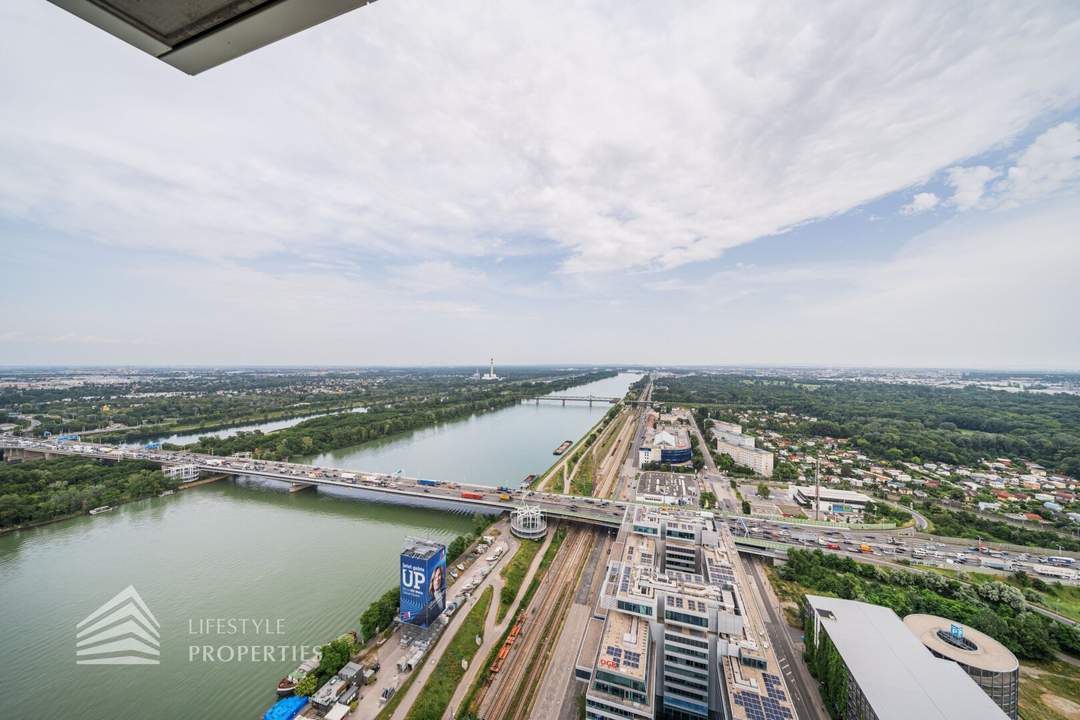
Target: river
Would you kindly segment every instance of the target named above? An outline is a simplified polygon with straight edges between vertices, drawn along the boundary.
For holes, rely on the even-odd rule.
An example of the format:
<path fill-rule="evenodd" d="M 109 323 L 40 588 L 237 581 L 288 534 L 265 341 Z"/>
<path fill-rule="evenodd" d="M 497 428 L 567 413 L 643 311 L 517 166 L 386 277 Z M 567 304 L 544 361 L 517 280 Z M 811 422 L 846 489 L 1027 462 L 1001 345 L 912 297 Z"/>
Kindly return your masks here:
<path fill-rule="evenodd" d="M 400 469 L 408 476 L 495 486 L 504 485 L 516 488 L 527 474 L 544 472 L 554 461 L 553 450 L 565 439 L 575 440 L 596 424 L 611 407 L 608 403 L 568 403 L 564 406 L 558 401 L 541 401 L 537 403 L 528 402 L 492 413 L 487 413 L 305 458 L 301 460 L 318 466 L 392 473 Z M 580 396 L 623 397 L 628 387 L 642 375 L 622 373 L 618 376 L 586 384 L 554 394 Z"/>
<path fill-rule="evenodd" d="M 407 535 L 423 535 L 447 542 L 470 527 L 470 516 L 444 510 L 389 504 L 360 491 L 325 489 L 288 495 L 280 486 L 238 479 L 130 504 L 96 517 L 83 517 L 0 537 L 0 678 L 4 678 L 3 717 L 51 717 L 114 720 L 119 717 L 205 718 L 257 718 L 273 702 L 275 681 L 297 665 L 291 648 L 321 644 L 351 627 L 369 603 L 397 582 L 398 551 Z M 600 418 L 608 406 L 520 405 L 344 451 L 339 459 L 372 470 L 377 461 L 434 477 L 496 484 L 547 468 L 559 440 L 578 437 Z M 76 624 L 131 584 L 160 624 L 161 665 L 137 666 L 92 666 L 75 664 Z M 624 375 L 566 391 L 570 394 L 622 395 L 638 375 Z M 238 653 L 265 652 L 262 646 L 274 646 L 277 658 L 238 661 Z M 249 624 L 246 632 L 228 635 L 229 621 Z"/>
<path fill-rule="evenodd" d="M 242 432 L 252 432 L 257 430 L 267 433 L 293 426 L 310 419 L 325 416 L 332 413 L 317 413 L 284 419 L 233 426 L 216 430 L 186 433 L 181 433 L 153 438 L 147 441 L 179 445 L 193 444 L 203 437 L 230 438 Z M 367 407 L 358 407 L 339 412 L 355 413 L 360 412 L 367 412 Z"/>

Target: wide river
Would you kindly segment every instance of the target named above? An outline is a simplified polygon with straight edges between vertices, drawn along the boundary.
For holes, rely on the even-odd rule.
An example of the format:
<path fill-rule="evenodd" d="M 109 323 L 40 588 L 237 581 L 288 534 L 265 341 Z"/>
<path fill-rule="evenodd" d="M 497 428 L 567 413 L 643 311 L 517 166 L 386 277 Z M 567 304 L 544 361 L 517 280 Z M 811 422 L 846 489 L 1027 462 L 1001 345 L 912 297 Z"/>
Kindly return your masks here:
<path fill-rule="evenodd" d="M 290 495 L 277 486 L 235 480 L 130 504 L 98 517 L 84 517 L 0 537 L 0 677 L 4 688 L 2 718 L 54 717 L 101 720 L 135 717 L 178 718 L 257 718 L 274 700 L 273 685 L 312 647 L 356 626 L 358 617 L 372 600 L 396 584 L 399 549 L 407 535 L 421 535 L 447 542 L 470 527 L 469 516 L 445 510 L 389 504 L 359 491 L 319 489 Z M 410 474 L 492 484 L 517 483 L 528 473 L 543 471 L 554 459 L 550 451 L 563 439 L 576 439 L 598 420 L 608 407 L 543 403 L 514 407 L 320 457 L 320 464 L 389 471 L 401 468 Z M 76 665 L 76 625 L 128 586 L 133 586 L 160 625 L 161 664 L 137 666 Z M 566 394 L 622 395 L 638 375 L 627 374 L 573 389 Z"/>
<path fill-rule="evenodd" d="M 504 485 L 516 488 L 527 474 L 545 471 L 556 458 L 552 451 L 565 439 L 576 440 L 597 422 L 611 407 L 605 403 L 568 403 L 564 406 L 558 401 L 542 401 L 538 403 L 528 402 L 505 409 L 325 453 L 300 460 L 317 466 L 393 473 L 400 469 L 408 476 L 495 486 Z M 640 375 L 621 374 L 614 377 L 580 386 L 552 395 L 621 397 Z"/>

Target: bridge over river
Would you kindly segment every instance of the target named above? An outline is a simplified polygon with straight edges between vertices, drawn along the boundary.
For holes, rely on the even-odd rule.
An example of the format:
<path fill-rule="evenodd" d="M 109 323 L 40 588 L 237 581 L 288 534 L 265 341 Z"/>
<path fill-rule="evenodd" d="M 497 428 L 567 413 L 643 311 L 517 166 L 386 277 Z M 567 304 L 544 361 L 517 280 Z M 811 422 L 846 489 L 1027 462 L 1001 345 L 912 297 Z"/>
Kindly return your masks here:
<path fill-rule="evenodd" d="M 167 469 L 188 467 L 199 473 L 252 477 L 287 483 L 293 490 L 315 485 L 357 489 L 401 497 L 443 501 L 452 505 L 502 510 L 511 510 L 521 504 L 536 506 L 551 520 L 558 519 L 615 527 L 621 525 L 628 503 L 552 493 L 534 492 L 524 488 L 495 488 L 485 485 L 445 482 L 402 475 L 319 467 L 299 463 L 258 460 L 146 448 L 121 447 L 102 443 L 86 443 L 79 441 L 43 441 L 0 435 L 0 447 L 6 460 L 46 458 L 57 456 L 82 456 L 113 462 L 124 460 L 143 460 L 157 463 Z"/>
<path fill-rule="evenodd" d="M 104 461 L 143 460 L 159 464 L 166 470 L 187 468 L 192 481 L 200 475 L 224 477 L 252 477 L 286 484 L 292 491 L 317 486 L 355 489 L 396 497 L 407 503 L 411 499 L 434 500 L 456 509 L 480 509 L 508 511 L 524 505 L 538 507 L 548 521 L 561 520 L 615 528 L 622 524 L 627 511 L 634 503 L 596 498 L 533 491 L 527 488 L 493 487 L 486 485 L 449 482 L 376 472 L 320 467 L 308 464 L 210 455 L 188 452 L 84 442 L 73 440 L 37 440 L 0 434 L 0 450 L 5 460 L 36 459 L 60 456 L 90 457 Z M 735 540 L 741 552 L 783 558 L 792 541 L 778 542 L 740 536 L 736 527 Z M 741 515 L 716 510 L 715 515 L 745 526 Z M 756 522 L 781 522 L 759 518 Z"/>

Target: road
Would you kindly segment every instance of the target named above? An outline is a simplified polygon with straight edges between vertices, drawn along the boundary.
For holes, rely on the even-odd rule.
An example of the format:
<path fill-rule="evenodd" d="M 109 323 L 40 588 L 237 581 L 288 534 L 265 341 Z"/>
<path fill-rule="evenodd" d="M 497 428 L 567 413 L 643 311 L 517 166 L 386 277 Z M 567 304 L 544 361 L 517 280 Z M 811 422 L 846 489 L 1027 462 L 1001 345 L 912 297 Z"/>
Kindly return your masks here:
<path fill-rule="evenodd" d="M 878 500 L 892 507 L 902 510 L 911 514 L 914 520 L 917 531 L 925 531 L 929 526 L 929 522 L 927 518 L 911 507 L 902 505 L 900 503 L 890 500 Z"/>
<path fill-rule="evenodd" d="M 405 497 L 442 501 L 460 506 L 507 510 L 524 503 L 539 506 L 548 517 L 588 522 L 614 527 L 620 524 L 627 508 L 627 503 L 505 487 L 501 488 L 463 483 L 452 483 L 356 470 L 352 471 L 287 462 L 256 460 L 139 447 L 120 447 L 109 444 L 51 440 L 46 441 L 30 440 L 3 433 L 0 437 L 0 448 L 20 452 L 91 457 L 108 461 L 131 459 L 148 461 L 166 465 L 192 465 L 200 472 L 249 476 L 290 483 L 297 487 L 320 485 L 349 488 Z"/>
<path fill-rule="evenodd" d="M 744 565 L 756 588 L 757 594 L 766 610 L 765 624 L 768 635 L 772 641 L 779 665 L 792 696 L 792 702 L 795 707 L 797 716 L 801 720 L 827 720 L 829 716 L 822 703 L 817 683 L 810 674 L 802 658 L 802 650 L 791 636 L 791 631 L 779 607 L 779 601 L 776 597 L 767 578 L 763 576 L 763 569 L 759 561 L 745 561 Z"/>
<path fill-rule="evenodd" d="M 17 419 L 26 420 L 30 423 L 28 428 L 26 428 L 26 432 L 32 432 L 36 428 L 42 424 L 37 418 L 30 415 L 17 414 L 13 416 L 17 418 Z"/>
<path fill-rule="evenodd" d="M 353 720 L 375 717 L 381 708 L 380 695 L 386 687 L 399 687 L 407 677 L 398 674 L 397 663 L 413 651 L 400 645 L 400 630 L 375 650 L 377 656 L 363 660 L 367 666 L 377 659 L 382 667 L 373 684 L 363 688 L 356 710 L 349 717 Z M 495 567 L 472 594 L 469 601 L 455 613 L 448 627 L 425 663 L 424 667 L 433 666 L 431 659 L 440 657 L 449 639 L 463 622 L 468 610 L 488 585 L 501 583 L 498 570 L 506 564 L 520 542 L 510 534 L 509 524 L 505 519 L 493 526 L 492 530 L 500 536 L 494 547 L 504 546 L 504 551 Z M 448 599 L 456 596 L 467 583 L 480 577 L 482 572 L 488 565 L 483 559 L 475 556 L 470 548 L 458 563 L 471 563 L 458 579 L 452 580 L 447 593 Z"/>
<path fill-rule="evenodd" d="M 501 527 L 505 540 L 498 541 L 506 544 L 506 551 L 492 567 L 486 578 L 473 592 L 466 606 L 458 609 L 450 623 L 424 661 L 415 678 L 392 716 L 392 720 L 403 720 L 407 714 L 454 637 L 463 624 L 469 612 L 489 586 L 494 588 L 488 615 L 492 619 L 499 603 L 499 597 L 504 581 L 500 574 L 509 562 L 520 545 L 520 541 L 510 535 L 508 525 L 502 523 Z M 357 720 L 375 715 L 363 715 L 355 713 L 351 716 Z M 485 657 L 480 649 L 475 657 L 480 658 Z M 490 632 L 485 631 L 485 639 L 490 638 Z"/>
<path fill-rule="evenodd" d="M 549 532 L 533 560 L 520 586 L 518 595 L 500 622 L 496 621 L 502 582 L 496 590 L 485 623 L 485 630 L 482 642 L 472 662 L 459 682 L 444 714 L 444 718 L 453 718 L 491 651 L 501 639 L 503 634 L 513 620 L 521 602 L 522 596 L 532 582 L 555 533 Z"/>
<path fill-rule="evenodd" d="M 905 534 L 901 531 L 846 531 L 842 527 L 819 527 L 780 523 L 768 525 L 760 519 L 737 515 L 728 517 L 729 527 L 737 537 L 749 532 L 755 538 L 807 549 L 818 549 L 851 555 L 859 560 L 893 562 L 909 558 L 913 563 L 959 571 L 1006 575 L 1018 570 L 1067 583 L 1080 583 L 1073 570 L 1046 564 L 1037 552 L 1039 548 L 1024 548 L 1025 552 L 999 550 L 993 545 L 982 543 L 987 550 L 981 554 L 972 540 L 933 536 Z M 871 547 L 871 552 L 859 551 L 862 544 Z"/>
<path fill-rule="evenodd" d="M 711 449 L 700 429 L 692 412 L 690 412 L 690 423 L 693 431 L 698 440 L 700 450 L 705 463 L 705 468 L 708 473 L 714 476 L 719 476 L 720 474 L 712 455 Z"/>

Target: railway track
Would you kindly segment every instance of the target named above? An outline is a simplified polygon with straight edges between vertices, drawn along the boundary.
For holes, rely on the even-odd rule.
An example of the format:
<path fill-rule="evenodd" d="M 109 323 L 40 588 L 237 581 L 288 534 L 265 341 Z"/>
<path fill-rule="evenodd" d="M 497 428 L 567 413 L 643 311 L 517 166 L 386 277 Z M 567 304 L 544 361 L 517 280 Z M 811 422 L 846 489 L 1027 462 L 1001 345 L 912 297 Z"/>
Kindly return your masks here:
<path fill-rule="evenodd" d="M 548 663 L 557 642 L 561 625 L 574 599 L 580 574 L 597 540 L 596 530 L 571 527 L 551 567 L 542 579 L 537 591 L 498 655 L 487 683 L 480 692 L 477 716 L 483 720 L 524 720 L 528 716 Z M 609 433 L 617 435 L 615 442 L 599 463 L 599 481 L 594 487 L 594 497 L 608 497 L 616 487 L 622 462 L 635 436 L 637 414 L 632 412 L 611 424 L 604 435 L 590 449 L 591 453 L 600 447 Z"/>
<path fill-rule="evenodd" d="M 605 457 L 600 459 L 599 470 L 600 481 L 594 489 L 594 495 L 603 498 L 611 497 L 617 483 L 618 473 L 629 446 L 632 442 L 635 425 L 636 413 L 630 413 L 621 422 L 617 438 L 610 451 Z"/>
<path fill-rule="evenodd" d="M 521 628 L 499 666 L 498 672 L 492 674 L 480 700 L 478 716 L 484 720 L 514 720 L 527 717 L 533 694 L 540 681 L 547 654 L 553 648 L 558 635 L 557 627 L 573 599 L 578 578 L 593 545 L 595 530 L 573 527 L 568 530 L 568 534 L 521 620 Z"/>

